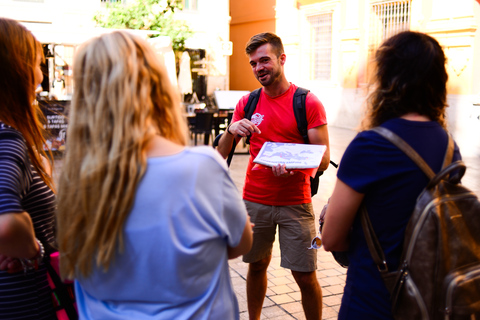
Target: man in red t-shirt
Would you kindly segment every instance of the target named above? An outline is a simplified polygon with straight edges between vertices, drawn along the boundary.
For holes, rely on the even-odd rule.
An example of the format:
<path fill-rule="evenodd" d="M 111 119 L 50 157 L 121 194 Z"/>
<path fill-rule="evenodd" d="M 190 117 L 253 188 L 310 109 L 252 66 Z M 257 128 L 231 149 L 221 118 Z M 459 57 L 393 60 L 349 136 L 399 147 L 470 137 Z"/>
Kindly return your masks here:
<path fill-rule="evenodd" d="M 279 230 L 279 238 L 281 254 L 281 266 L 290 269 L 301 291 L 303 308 L 307 319 L 321 319 L 322 307 L 322 294 L 316 275 L 316 250 L 308 250 L 311 240 L 316 235 L 315 224 L 315 217 L 311 203 L 310 178 L 303 173 L 286 170 L 285 165 L 280 165 L 267 169 L 253 169 L 254 165 L 253 161 L 263 144 L 268 141 L 278 142 L 305 143 L 298 129 L 293 109 L 293 96 L 297 86 L 287 81 L 284 72 L 286 57 L 281 39 L 273 33 L 261 33 L 252 37 L 247 44 L 246 50 L 253 73 L 263 87 L 251 121 L 244 118 L 244 107 L 248 100 L 248 95 L 241 98 L 236 107 L 232 121 L 219 142 L 218 151 L 226 158 L 233 143 L 238 143 L 242 137 L 250 136 L 250 156 L 243 193 L 243 197 L 254 228 L 254 239 L 252 250 L 243 257 L 243 261 L 249 263 L 247 278 L 247 300 L 250 319 L 259 319 L 267 287 L 267 269 L 271 258 L 277 225 Z M 325 171 L 330 161 L 327 123 L 324 107 L 315 95 L 309 93 L 306 98 L 306 109 L 308 124 L 308 136 L 310 143 L 326 145 L 327 149 L 318 170 Z"/>

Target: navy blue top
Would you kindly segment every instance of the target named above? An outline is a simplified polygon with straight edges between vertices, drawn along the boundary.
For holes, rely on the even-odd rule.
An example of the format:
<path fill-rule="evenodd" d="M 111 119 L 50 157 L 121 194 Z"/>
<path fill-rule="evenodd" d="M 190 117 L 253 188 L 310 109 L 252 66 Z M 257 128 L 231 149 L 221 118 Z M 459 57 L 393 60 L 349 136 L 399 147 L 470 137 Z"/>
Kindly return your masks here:
<path fill-rule="evenodd" d="M 27 212 L 31 217 L 36 236 L 44 245 L 48 243 L 54 244 L 55 238 L 54 230 L 55 224 L 54 216 L 55 204 L 55 196 L 51 189 L 45 184 L 33 167 L 30 162 L 25 141 L 20 132 L 0 122 L 0 214 Z M 45 264 L 41 263 L 38 270 L 10 274 L 5 271 L 0 271 L 0 319 L 27 319 L 38 320 L 56 319 L 52 302 L 51 291 L 48 282 Z"/>
<path fill-rule="evenodd" d="M 412 213 L 417 198 L 428 182 L 428 178 L 408 156 L 391 143 L 373 131 L 365 131 L 358 134 L 347 148 L 341 161 L 337 175 L 339 179 L 358 192 L 365 194 L 364 200 L 374 229 L 385 254 L 389 270 L 397 270 L 399 263 L 406 226 Z M 372 320 L 377 319 L 393 319 L 389 294 L 381 279 L 380 274 L 369 252 L 358 214 L 354 221 L 350 239 L 349 256 L 350 260 L 343 297 L 338 319 Z M 397 118 L 385 122 L 382 126 L 388 128 L 403 139 L 421 155 L 434 172 L 439 172 L 443 162 L 448 140 L 447 132 L 436 122 L 418 122 Z M 456 143 L 453 161 L 461 159 Z"/>

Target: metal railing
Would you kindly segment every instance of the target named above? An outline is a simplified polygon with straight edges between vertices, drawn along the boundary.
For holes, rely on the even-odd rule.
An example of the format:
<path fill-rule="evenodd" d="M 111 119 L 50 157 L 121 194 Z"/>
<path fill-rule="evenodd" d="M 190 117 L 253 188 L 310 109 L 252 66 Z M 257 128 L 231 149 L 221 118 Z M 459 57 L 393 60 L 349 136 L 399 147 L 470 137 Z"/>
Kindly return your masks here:
<path fill-rule="evenodd" d="M 374 51 L 386 39 L 402 31 L 409 30 L 410 28 L 411 12 L 411 0 L 406 0 L 402 1 L 386 1 L 371 5 L 370 24 L 369 47 L 370 51 Z"/>

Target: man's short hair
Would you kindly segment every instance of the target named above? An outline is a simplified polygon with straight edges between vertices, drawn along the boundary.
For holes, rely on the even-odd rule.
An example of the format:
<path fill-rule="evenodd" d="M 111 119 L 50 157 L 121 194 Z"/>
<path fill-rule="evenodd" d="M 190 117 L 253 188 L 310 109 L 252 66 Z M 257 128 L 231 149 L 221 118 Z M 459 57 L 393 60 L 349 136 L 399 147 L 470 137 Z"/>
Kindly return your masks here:
<path fill-rule="evenodd" d="M 251 54 L 261 46 L 268 43 L 271 44 L 273 50 L 277 57 L 284 53 L 284 48 L 280 37 L 273 33 L 266 32 L 264 33 L 260 33 L 253 36 L 249 40 L 246 45 L 245 51 L 247 55 Z"/>

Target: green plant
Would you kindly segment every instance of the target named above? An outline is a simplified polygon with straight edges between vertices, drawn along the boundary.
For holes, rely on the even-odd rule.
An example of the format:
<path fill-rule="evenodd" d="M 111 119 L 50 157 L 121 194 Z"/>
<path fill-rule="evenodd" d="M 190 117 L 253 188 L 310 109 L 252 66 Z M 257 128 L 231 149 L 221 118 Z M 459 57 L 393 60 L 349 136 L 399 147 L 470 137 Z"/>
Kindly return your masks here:
<path fill-rule="evenodd" d="M 185 48 L 185 41 L 194 34 L 185 21 L 177 20 L 174 17 L 175 10 L 182 9 L 181 0 L 136 0 L 125 5 L 120 2 L 108 3 L 105 9 L 96 13 L 93 18 L 98 26 L 108 28 L 122 28 L 142 30 L 152 30 L 160 32 L 156 35 L 152 35 L 152 37 L 162 35 L 169 36 L 172 40 L 172 46 L 174 51 L 183 51 Z"/>

